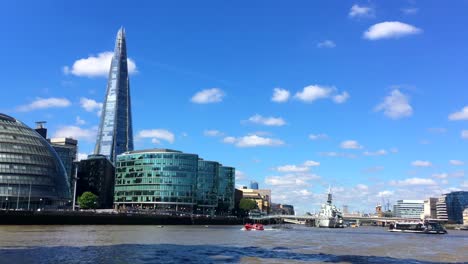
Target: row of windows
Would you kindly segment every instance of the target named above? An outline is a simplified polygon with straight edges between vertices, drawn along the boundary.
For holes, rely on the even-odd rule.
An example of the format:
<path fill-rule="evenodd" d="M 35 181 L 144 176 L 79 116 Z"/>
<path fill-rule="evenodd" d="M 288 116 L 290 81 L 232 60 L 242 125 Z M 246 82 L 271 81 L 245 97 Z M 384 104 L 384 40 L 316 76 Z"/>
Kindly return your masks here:
<path fill-rule="evenodd" d="M 122 186 L 116 185 L 115 188 L 116 191 L 174 191 L 191 192 L 195 190 L 195 186 L 191 185 L 175 185 L 156 184 L 152 185 L 140 185 Z"/>
<path fill-rule="evenodd" d="M 51 156 L 30 155 L 15 154 L 9 153 L 0 153 L 0 162 L 14 163 L 27 164 L 38 165 L 42 166 L 49 165 L 53 164 L 53 160 L 49 157 Z"/>
<path fill-rule="evenodd" d="M 191 198 L 171 197 L 154 197 L 156 196 L 149 197 L 137 196 L 133 196 L 117 197 L 116 195 L 115 200 L 117 202 L 162 202 L 183 203 L 187 203 L 192 204 L 194 203 L 192 199 Z"/>
<path fill-rule="evenodd" d="M 46 155 L 50 155 L 47 148 L 45 148 L 42 146 L 37 146 L 27 145 L 8 143 L 4 143 L 0 144 L 0 152 L 18 153 L 25 154 L 31 154 Z"/>
<path fill-rule="evenodd" d="M 27 176 L 6 175 L 0 175 L 0 184 L 23 184 L 28 185 L 32 184 L 45 185 L 53 185 L 52 179 L 48 177 Z"/>
<path fill-rule="evenodd" d="M 22 135 L 12 134 L 0 134 L 0 139 L 2 142 L 15 143 L 20 143 L 24 144 L 26 143 L 30 145 L 42 146 L 43 145 L 39 138 L 35 137 L 31 137 Z"/>
<path fill-rule="evenodd" d="M 194 185 L 195 183 L 194 181 L 181 178 L 178 178 L 168 177 L 166 178 L 146 178 L 126 179 L 121 179 L 117 178 L 116 181 L 116 185 L 141 184 L 164 184 L 185 185 Z"/>
<path fill-rule="evenodd" d="M 150 153 L 147 153 L 143 154 L 137 154 L 123 155 L 119 156 L 117 161 L 129 161 L 147 159 L 171 159 L 190 160 L 198 160 L 198 156 L 197 155 L 189 154 L 176 153 L 176 154 L 172 153 L 164 154 Z"/>
<path fill-rule="evenodd" d="M 20 164 L 22 165 L 16 164 L 1 164 L 0 162 L 0 173 L 6 173 L 25 174 L 46 175 L 53 175 L 57 173 L 54 169 L 42 167 L 32 165 Z"/>

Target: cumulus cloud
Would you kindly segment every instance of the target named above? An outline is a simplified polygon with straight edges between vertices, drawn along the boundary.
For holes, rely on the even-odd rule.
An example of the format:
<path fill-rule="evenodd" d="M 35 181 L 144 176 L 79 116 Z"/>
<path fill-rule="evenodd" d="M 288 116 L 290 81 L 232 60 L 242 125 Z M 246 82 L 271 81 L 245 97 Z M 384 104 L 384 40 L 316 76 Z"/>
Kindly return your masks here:
<path fill-rule="evenodd" d="M 109 51 L 99 53 L 97 56 L 92 55 L 87 58 L 83 58 L 75 61 L 71 67 L 65 66 L 62 71 L 66 74 L 72 74 L 76 76 L 85 77 L 106 77 L 108 76 L 112 59 L 114 52 Z M 132 74 L 136 72 L 136 64 L 132 59 L 128 58 L 127 61 L 128 73 Z"/>
<path fill-rule="evenodd" d="M 445 179 L 449 177 L 448 173 L 436 173 L 432 175 L 432 177 L 440 179 Z"/>
<path fill-rule="evenodd" d="M 312 160 L 308 160 L 306 161 L 305 161 L 303 165 L 309 167 L 313 167 L 320 166 L 320 162 L 317 162 Z"/>
<path fill-rule="evenodd" d="M 238 147 L 249 147 L 270 146 L 280 146 L 285 144 L 282 140 L 273 138 L 265 137 L 254 134 L 253 134 L 245 136 L 236 138 L 237 137 L 226 137 L 223 139 L 223 143 L 234 144 Z"/>
<path fill-rule="evenodd" d="M 327 98 L 332 94 L 333 90 L 332 88 L 320 86 L 318 85 L 311 85 L 306 87 L 300 92 L 296 93 L 295 98 L 305 102 L 312 102 L 319 99 Z"/>
<path fill-rule="evenodd" d="M 310 181 L 320 179 L 320 176 L 313 174 L 285 174 L 287 175 L 277 176 L 267 176 L 265 179 L 265 183 L 269 185 L 276 186 L 302 186 L 302 187 L 311 185 Z"/>
<path fill-rule="evenodd" d="M 392 38 L 399 38 L 404 36 L 418 34 L 422 32 L 422 30 L 412 25 L 396 21 L 385 21 L 387 22 L 382 22 L 374 25 L 369 28 L 364 34 L 364 38 L 371 40 L 387 39 Z"/>
<path fill-rule="evenodd" d="M 385 149 L 381 149 L 379 150 L 378 150 L 374 152 L 369 151 L 365 151 L 363 154 L 366 156 L 383 156 L 388 154 L 388 153 Z"/>
<path fill-rule="evenodd" d="M 310 140 L 317 140 L 326 139 L 329 137 L 327 136 L 329 135 L 325 134 L 321 133 L 323 134 L 310 134 L 309 137 Z"/>
<path fill-rule="evenodd" d="M 428 167 L 432 166 L 432 163 L 428 161 L 416 160 L 411 163 L 412 166 L 419 167 Z"/>
<path fill-rule="evenodd" d="M 454 121 L 459 120 L 468 120 L 468 106 L 465 106 L 464 108 L 457 112 L 455 112 L 449 115 L 448 119 Z"/>
<path fill-rule="evenodd" d="M 346 102 L 349 98 L 350 97 L 348 93 L 345 91 L 340 94 L 336 94 L 338 95 L 333 96 L 333 101 L 336 103 L 340 104 Z"/>
<path fill-rule="evenodd" d="M 287 102 L 288 101 L 290 97 L 290 93 L 288 90 L 280 88 L 274 88 L 273 97 L 272 95 L 271 101 L 279 103 Z"/>
<path fill-rule="evenodd" d="M 375 111 L 383 111 L 386 116 L 393 119 L 399 119 L 399 118 L 411 116 L 414 111 L 409 103 L 409 98 L 397 89 L 395 89 L 386 97 L 385 97 L 384 101 L 375 108 Z"/>
<path fill-rule="evenodd" d="M 361 6 L 360 6 L 356 4 L 351 7 L 351 8 L 348 15 L 352 18 L 361 17 L 372 17 L 374 12 L 372 8 L 371 7 Z"/>
<path fill-rule="evenodd" d="M 221 89 L 217 88 L 212 88 L 210 89 L 205 89 L 196 93 L 191 99 L 192 103 L 203 104 L 214 103 L 218 103 L 222 101 L 225 95 L 225 94 Z"/>
<path fill-rule="evenodd" d="M 285 120 L 280 117 L 264 117 L 258 114 L 256 114 L 248 119 L 248 121 L 255 124 L 259 124 L 269 126 L 282 126 L 286 124 Z"/>
<path fill-rule="evenodd" d="M 463 166 L 465 163 L 463 161 L 457 160 L 450 160 L 449 163 L 454 166 Z"/>
<path fill-rule="evenodd" d="M 336 45 L 333 41 L 329 40 L 324 40 L 326 41 L 319 42 L 317 45 L 318 48 L 332 48 L 336 47 Z"/>
<path fill-rule="evenodd" d="M 377 196 L 380 197 L 388 197 L 393 195 L 394 193 L 393 191 L 386 190 L 378 192 Z"/>
<path fill-rule="evenodd" d="M 366 193 L 369 189 L 370 188 L 366 185 L 362 184 L 357 184 L 355 188 L 360 191 L 363 192 L 365 191 Z"/>
<path fill-rule="evenodd" d="M 68 99 L 64 98 L 56 98 L 53 97 L 49 98 L 38 98 L 29 104 L 17 107 L 17 111 L 22 112 L 27 112 L 41 109 L 54 108 L 63 108 L 67 107 L 71 105 L 71 103 Z"/>
<path fill-rule="evenodd" d="M 461 138 L 464 139 L 468 139 L 468 130 L 462 130 L 461 133 Z"/>
<path fill-rule="evenodd" d="M 317 85 L 310 85 L 305 87 L 304 87 L 302 91 L 296 93 L 294 97 L 299 100 L 307 103 L 311 103 L 317 100 L 322 99 L 332 99 L 336 103 L 340 104 L 345 102 L 350 96 L 346 91 L 337 94 L 337 89 L 333 87 L 329 87 Z"/>
<path fill-rule="evenodd" d="M 246 179 L 247 178 L 245 173 L 242 171 L 236 169 L 235 172 L 235 180 L 237 181 L 241 181 Z"/>
<path fill-rule="evenodd" d="M 150 130 L 142 130 L 137 134 L 137 138 L 151 138 L 152 142 L 156 144 L 160 144 L 160 140 L 164 140 L 172 144 L 175 140 L 175 135 L 171 132 L 165 129 L 152 129 Z"/>
<path fill-rule="evenodd" d="M 302 172 L 306 172 L 310 170 L 310 167 L 315 167 L 320 165 L 320 163 L 315 161 L 310 160 L 306 160 L 302 165 L 285 165 L 276 167 L 275 170 L 279 172 L 293 173 Z"/>
<path fill-rule="evenodd" d="M 214 137 L 223 136 L 224 134 L 224 133 L 218 130 L 205 130 L 204 133 L 205 136 Z"/>
<path fill-rule="evenodd" d="M 425 178 L 410 178 L 402 180 L 394 181 L 396 180 L 390 181 L 391 186 L 392 185 L 397 186 L 406 186 L 425 185 L 423 186 L 430 185 L 436 185 L 436 183 L 434 180 Z"/>
<path fill-rule="evenodd" d="M 62 138 L 66 137 L 75 139 L 79 140 L 83 140 L 89 142 L 95 142 L 97 133 L 97 127 L 89 129 L 85 129 L 77 126 L 63 126 L 58 128 L 53 137 L 56 138 Z"/>
<path fill-rule="evenodd" d="M 75 124 L 76 122 L 76 125 L 82 125 L 86 124 L 86 121 L 82 119 L 78 116 L 76 118 Z"/>
<path fill-rule="evenodd" d="M 338 157 L 353 158 L 351 159 L 358 157 L 354 154 L 349 153 L 335 152 L 320 152 L 319 155 L 327 157 Z"/>
<path fill-rule="evenodd" d="M 359 149 L 363 148 L 357 141 L 353 140 L 345 140 L 347 141 L 343 141 L 340 145 L 341 148 L 346 149 Z"/>
<path fill-rule="evenodd" d="M 88 112 L 92 112 L 97 111 L 98 113 L 102 111 L 103 103 L 98 102 L 93 99 L 83 97 L 81 98 L 80 99 L 80 105 L 84 110 Z"/>

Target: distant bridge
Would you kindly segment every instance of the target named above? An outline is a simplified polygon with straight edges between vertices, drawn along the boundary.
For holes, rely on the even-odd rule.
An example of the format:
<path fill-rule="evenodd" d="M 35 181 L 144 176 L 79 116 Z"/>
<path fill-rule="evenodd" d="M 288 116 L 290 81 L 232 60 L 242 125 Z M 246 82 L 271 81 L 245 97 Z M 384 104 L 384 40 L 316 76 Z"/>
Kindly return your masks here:
<path fill-rule="evenodd" d="M 310 222 L 314 221 L 320 217 L 313 215 L 305 215 L 301 216 L 291 215 L 269 215 L 267 216 L 255 217 L 251 217 L 252 220 L 282 220 L 285 222 L 300 224 L 304 224 L 306 222 Z M 343 220 L 346 221 L 369 222 L 378 222 L 382 223 L 402 221 L 422 221 L 418 218 L 409 218 L 387 217 L 375 217 L 353 216 L 343 216 Z"/>

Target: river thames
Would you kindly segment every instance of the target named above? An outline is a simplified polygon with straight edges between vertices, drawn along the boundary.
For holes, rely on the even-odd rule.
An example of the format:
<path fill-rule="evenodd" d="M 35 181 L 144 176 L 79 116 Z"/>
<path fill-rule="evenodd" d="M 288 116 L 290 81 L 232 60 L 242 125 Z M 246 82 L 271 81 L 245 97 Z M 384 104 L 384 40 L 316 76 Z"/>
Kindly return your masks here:
<path fill-rule="evenodd" d="M 137 264 L 144 263 L 448 263 L 468 263 L 468 231 L 451 231 L 446 235 L 404 234 L 387 232 L 385 228 L 375 227 L 366 227 L 339 229 L 322 229 L 293 225 L 291 229 L 272 229 L 268 225 L 265 231 L 241 231 L 241 226 L 55 226 L 0 226 L 0 263 L 133 263 Z"/>

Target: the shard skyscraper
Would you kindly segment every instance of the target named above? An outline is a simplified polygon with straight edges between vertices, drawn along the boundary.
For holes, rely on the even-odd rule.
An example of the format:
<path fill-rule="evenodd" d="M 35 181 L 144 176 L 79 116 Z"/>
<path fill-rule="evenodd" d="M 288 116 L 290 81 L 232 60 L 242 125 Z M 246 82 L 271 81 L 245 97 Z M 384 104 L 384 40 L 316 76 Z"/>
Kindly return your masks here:
<path fill-rule="evenodd" d="M 133 136 L 131 112 L 131 102 L 126 47 L 126 41 L 125 32 L 122 27 L 118 32 L 113 56 L 109 72 L 107 86 L 107 90 L 101 115 L 100 124 L 98 130 L 97 140 L 94 153 L 105 155 L 113 162 L 116 160 L 116 156 L 124 152 L 133 150 Z"/>

